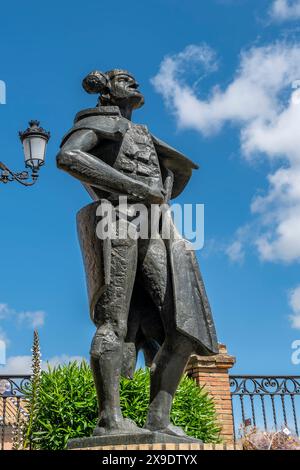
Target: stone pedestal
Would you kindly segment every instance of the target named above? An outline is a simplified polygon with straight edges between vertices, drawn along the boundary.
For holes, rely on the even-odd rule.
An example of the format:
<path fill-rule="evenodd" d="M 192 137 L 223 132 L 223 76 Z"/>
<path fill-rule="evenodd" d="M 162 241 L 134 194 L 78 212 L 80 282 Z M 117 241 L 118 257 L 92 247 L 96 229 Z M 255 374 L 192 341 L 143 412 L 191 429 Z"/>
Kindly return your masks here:
<path fill-rule="evenodd" d="M 219 422 L 222 427 L 221 436 L 225 442 L 232 443 L 234 438 L 233 427 L 233 419 L 229 377 L 229 369 L 233 367 L 236 359 L 232 356 L 228 355 L 226 347 L 224 344 L 219 344 L 219 354 L 212 356 L 204 356 L 192 355 L 185 372 L 196 381 L 200 386 L 204 386 L 214 400 Z"/>
<path fill-rule="evenodd" d="M 241 446 L 238 444 L 229 443 L 217 444 L 203 444 L 200 440 L 189 438 L 183 438 L 155 432 L 150 432 L 146 434 L 136 433 L 138 434 L 115 435 L 95 436 L 84 438 L 73 439 L 68 442 L 68 450 L 83 450 L 104 451 L 135 451 L 139 450 L 144 451 L 153 451 L 157 450 L 164 451 L 191 450 L 189 451 L 212 450 L 241 450 Z"/>
<path fill-rule="evenodd" d="M 109 434 L 101 436 L 94 436 L 83 438 L 72 439 L 68 441 L 68 449 L 86 448 L 90 449 L 109 446 L 124 446 L 133 445 L 137 446 L 144 445 L 152 445 L 157 444 L 161 445 L 166 444 L 195 444 L 199 445 L 203 442 L 200 440 L 188 437 L 180 437 L 162 433 L 149 431 L 145 432 L 128 434 Z"/>
<path fill-rule="evenodd" d="M 185 450 L 192 451 L 207 451 L 212 450 L 219 451 L 230 450 L 228 451 L 237 450 L 242 450 L 242 446 L 239 444 L 225 444 L 214 444 L 180 443 L 177 444 L 173 443 L 157 443 L 153 444 L 136 444 L 120 445 L 100 446 L 73 448 L 68 450 L 83 450 L 103 452 L 116 451 L 181 451 Z"/>

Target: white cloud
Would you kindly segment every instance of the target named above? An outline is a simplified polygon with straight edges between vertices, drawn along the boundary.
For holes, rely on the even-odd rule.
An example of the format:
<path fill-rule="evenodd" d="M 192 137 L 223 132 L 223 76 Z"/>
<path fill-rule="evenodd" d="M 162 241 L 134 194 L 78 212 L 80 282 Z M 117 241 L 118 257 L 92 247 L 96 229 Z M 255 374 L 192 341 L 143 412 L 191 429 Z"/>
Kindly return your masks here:
<path fill-rule="evenodd" d="M 0 340 L 4 341 L 7 347 L 8 343 L 9 345 L 9 340 L 6 333 L 4 329 L 0 326 Z"/>
<path fill-rule="evenodd" d="M 45 312 L 43 311 L 36 311 L 32 312 L 29 311 L 25 312 L 20 312 L 18 315 L 18 320 L 20 323 L 24 323 L 31 328 L 35 329 L 43 326 L 45 321 Z"/>
<path fill-rule="evenodd" d="M 289 44 L 285 42 L 279 42 L 263 47 L 253 47 L 249 50 L 242 52 L 239 65 L 232 80 L 224 90 L 218 84 L 211 89 L 206 98 L 199 97 L 194 88 L 187 83 L 186 77 L 191 67 L 199 69 L 199 74 L 210 71 L 216 67 L 215 54 L 206 46 L 189 46 L 179 54 L 165 57 L 160 66 L 158 74 L 152 79 L 155 89 L 162 95 L 167 106 L 176 117 L 180 129 L 193 129 L 206 136 L 213 135 L 221 130 L 226 123 L 234 124 L 240 132 L 241 151 L 244 157 L 250 161 L 259 157 L 268 161 L 272 166 L 272 170 L 267 176 L 268 191 L 255 197 L 251 206 L 257 228 L 251 242 L 255 245 L 261 258 L 268 261 L 280 261 L 285 262 L 300 261 L 300 134 L 299 130 L 300 114 L 299 90 L 295 89 L 300 83 L 300 44 Z M 226 251 L 230 258 L 240 261 L 243 256 L 243 240 L 238 237 Z"/>
<path fill-rule="evenodd" d="M 300 329 L 300 285 L 299 285 L 289 293 L 289 304 L 293 312 L 293 313 L 290 317 L 290 319 L 292 323 L 292 327 L 298 329 Z"/>
<path fill-rule="evenodd" d="M 230 244 L 224 247 L 223 252 L 225 251 L 226 254 L 232 262 L 237 263 L 243 263 L 246 254 L 246 250 L 245 248 L 247 244 L 251 242 L 251 238 L 255 231 L 255 227 L 250 224 L 246 224 L 240 228 L 236 231 L 235 236 L 235 240 Z"/>
<path fill-rule="evenodd" d="M 26 356 L 27 355 L 21 356 L 22 355 L 18 356 L 14 356 L 7 358 L 6 365 L 4 366 L 0 366 L 0 374 L 10 374 L 12 375 L 17 374 L 15 375 L 22 374 L 27 375 L 31 374 L 31 357 L 30 355 Z"/>
<path fill-rule="evenodd" d="M 6 363 L 6 344 L 4 340 L 0 338 L 0 365 Z"/>
<path fill-rule="evenodd" d="M 32 357 L 29 355 L 22 355 L 18 356 L 12 356 L 7 358 L 6 366 L 0 366 L 0 374 L 4 374 L 11 375 L 15 374 L 26 375 L 31 375 L 31 365 Z M 69 356 L 64 354 L 59 356 L 55 356 L 49 359 L 42 362 L 42 369 L 46 370 L 48 362 L 52 367 L 62 364 L 66 364 L 74 361 L 81 362 L 84 358 L 80 356 Z"/>
<path fill-rule="evenodd" d="M 5 319 L 9 317 L 12 312 L 10 308 L 9 308 L 7 304 L 1 303 L 0 304 L 0 319 Z"/>
<path fill-rule="evenodd" d="M 32 311 L 27 311 L 19 312 L 12 308 L 7 303 L 0 303 L 0 319 L 6 322 L 12 322 L 12 324 L 20 325 L 24 325 L 29 328 L 34 329 L 40 328 L 44 325 L 46 313 L 42 310 Z M 27 374 L 26 373 L 30 372 L 31 356 L 13 356 L 8 359 L 6 366 L 0 368 L 0 373 L 21 373 Z M 0 327 L 0 340 L 4 341 L 6 348 L 9 346 L 10 342 L 5 331 L 1 325 Z"/>
<path fill-rule="evenodd" d="M 273 19 L 278 21 L 293 20 L 300 18 L 300 0 L 274 0 L 270 10 L 270 14 Z"/>
<path fill-rule="evenodd" d="M 30 311 L 18 312 L 5 303 L 0 303 L 0 320 L 3 320 L 5 322 L 12 322 L 21 325 L 25 325 L 26 327 L 34 329 L 42 327 L 44 324 L 46 315 L 44 311 L 40 310 L 36 311 Z M 0 340 L 4 341 L 8 348 L 10 341 L 4 328 L 0 325 Z"/>
<path fill-rule="evenodd" d="M 287 86 L 291 87 L 293 81 L 300 77 L 300 47 L 280 43 L 270 46 L 253 48 L 241 54 L 240 64 L 234 78 L 224 91 L 218 84 L 214 87 L 206 100 L 198 97 L 194 89 L 183 80 L 192 67 L 210 71 L 216 67 L 215 53 L 207 46 L 189 46 L 179 54 L 165 57 L 160 66 L 159 73 L 152 79 L 155 89 L 162 94 L 167 105 L 176 116 L 179 127 L 184 128 L 192 128 L 206 135 L 210 135 L 219 131 L 226 122 L 232 122 L 243 127 L 253 122 L 259 124 L 260 120 L 264 124 L 270 122 L 276 118 L 281 108 L 279 97 L 280 92 Z"/>
<path fill-rule="evenodd" d="M 41 327 L 44 325 L 46 313 L 42 310 L 32 311 L 24 311 L 18 312 L 7 304 L 3 303 L 0 303 L 0 319 L 9 320 L 14 320 L 18 322 L 16 323 L 24 324 L 28 327 L 33 329 Z"/>
<path fill-rule="evenodd" d="M 243 262 L 245 257 L 245 253 L 243 243 L 239 240 L 234 240 L 226 249 L 226 253 L 231 261 L 236 262 Z"/>

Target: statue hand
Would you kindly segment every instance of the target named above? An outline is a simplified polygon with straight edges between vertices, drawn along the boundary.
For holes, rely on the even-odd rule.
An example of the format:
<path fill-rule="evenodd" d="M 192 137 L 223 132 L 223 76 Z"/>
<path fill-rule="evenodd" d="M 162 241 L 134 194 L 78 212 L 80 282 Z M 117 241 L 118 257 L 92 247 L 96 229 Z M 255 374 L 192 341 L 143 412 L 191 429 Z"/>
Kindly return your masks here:
<path fill-rule="evenodd" d="M 166 190 L 165 189 L 158 186 L 155 186 L 150 188 L 149 193 L 147 199 L 151 204 L 163 204 L 165 201 L 166 194 Z"/>
<path fill-rule="evenodd" d="M 157 184 L 149 187 L 149 186 L 143 183 L 139 183 L 139 187 L 134 189 L 130 193 L 132 197 L 136 199 L 136 202 L 144 202 L 152 204 L 163 204 L 165 201 L 167 192 L 165 188 Z"/>

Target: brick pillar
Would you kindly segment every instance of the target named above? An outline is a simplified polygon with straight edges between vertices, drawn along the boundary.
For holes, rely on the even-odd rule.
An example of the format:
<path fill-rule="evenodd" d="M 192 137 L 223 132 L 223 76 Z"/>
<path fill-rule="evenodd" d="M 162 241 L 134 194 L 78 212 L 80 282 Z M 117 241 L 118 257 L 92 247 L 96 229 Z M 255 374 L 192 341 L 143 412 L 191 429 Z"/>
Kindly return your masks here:
<path fill-rule="evenodd" d="M 232 356 L 228 355 L 227 350 L 225 345 L 219 343 L 219 354 L 212 356 L 204 356 L 192 355 L 185 372 L 191 377 L 193 377 L 200 386 L 204 385 L 214 401 L 219 422 L 222 427 L 221 436 L 225 442 L 233 442 L 233 420 L 231 399 L 229 377 L 229 369 L 233 367 L 236 359 Z"/>

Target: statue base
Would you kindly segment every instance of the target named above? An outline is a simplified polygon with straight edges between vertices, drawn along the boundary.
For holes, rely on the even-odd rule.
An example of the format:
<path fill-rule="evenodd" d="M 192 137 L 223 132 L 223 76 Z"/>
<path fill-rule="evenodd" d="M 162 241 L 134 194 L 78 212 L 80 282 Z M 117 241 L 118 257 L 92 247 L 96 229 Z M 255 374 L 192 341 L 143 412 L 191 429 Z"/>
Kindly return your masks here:
<path fill-rule="evenodd" d="M 187 437 L 181 437 L 173 435 L 156 432 L 148 432 L 146 433 L 118 434 L 112 434 L 100 436 L 94 436 L 83 438 L 78 438 L 69 440 L 67 446 L 68 450 L 83 449 L 89 449 L 110 446 L 118 446 L 160 444 L 187 444 L 191 443 L 198 444 L 202 444 L 202 441 L 198 439 Z"/>

